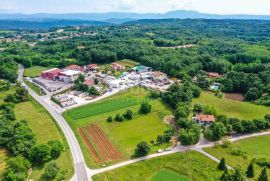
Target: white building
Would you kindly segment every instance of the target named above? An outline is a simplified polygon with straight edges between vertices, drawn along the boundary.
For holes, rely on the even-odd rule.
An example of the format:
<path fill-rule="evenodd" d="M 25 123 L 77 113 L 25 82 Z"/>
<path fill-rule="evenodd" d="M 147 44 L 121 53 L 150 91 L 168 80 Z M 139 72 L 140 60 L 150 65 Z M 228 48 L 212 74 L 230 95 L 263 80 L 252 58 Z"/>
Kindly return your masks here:
<path fill-rule="evenodd" d="M 59 79 L 67 83 L 70 82 L 72 82 L 76 80 L 77 78 L 81 73 L 80 71 L 74 70 L 65 70 L 67 71 L 60 72 L 59 75 Z"/>
<path fill-rule="evenodd" d="M 108 84 L 108 85 L 111 89 L 114 88 L 119 88 L 122 84 L 123 86 L 123 81 L 119 79 L 117 79 L 110 81 Z"/>

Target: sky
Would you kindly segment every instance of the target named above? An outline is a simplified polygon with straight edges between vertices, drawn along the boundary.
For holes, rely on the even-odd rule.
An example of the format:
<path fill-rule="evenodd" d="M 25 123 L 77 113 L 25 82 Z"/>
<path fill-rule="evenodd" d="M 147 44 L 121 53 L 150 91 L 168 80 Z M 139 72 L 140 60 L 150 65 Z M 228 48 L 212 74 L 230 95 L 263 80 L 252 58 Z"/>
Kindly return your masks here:
<path fill-rule="evenodd" d="M 162 13 L 170 11 L 179 10 L 193 10 L 205 13 L 218 14 L 249 14 L 266 15 L 270 15 L 270 0 L 0 0 L 0 13 L 25 13 L 29 14 L 36 13 L 81 13 L 104 12 L 126 12 L 149 13 Z"/>

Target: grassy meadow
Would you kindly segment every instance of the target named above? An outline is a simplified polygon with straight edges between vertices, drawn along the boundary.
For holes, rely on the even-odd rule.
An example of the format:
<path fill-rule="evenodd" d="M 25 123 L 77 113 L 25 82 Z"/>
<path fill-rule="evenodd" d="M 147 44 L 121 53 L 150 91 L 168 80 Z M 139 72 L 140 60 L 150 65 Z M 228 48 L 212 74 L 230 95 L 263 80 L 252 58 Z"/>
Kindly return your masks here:
<path fill-rule="evenodd" d="M 35 66 L 30 67 L 32 68 L 26 68 L 24 72 L 24 77 L 36 77 L 40 75 L 41 73 L 42 72 L 46 70 L 51 69 L 47 67 Z"/>
<path fill-rule="evenodd" d="M 225 115 L 228 117 L 251 120 L 252 119 L 259 118 L 263 118 L 265 115 L 270 113 L 270 108 L 265 106 L 256 105 L 248 102 L 242 102 L 224 98 L 220 98 L 216 97 L 213 93 L 207 92 L 202 92 L 201 96 L 199 98 L 193 99 L 193 104 L 200 103 L 198 104 L 207 105 L 213 105 L 216 109 L 219 115 L 220 114 Z"/>
<path fill-rule="evenodd" d="M 93 167 L 99 166 L 93 160 L 90 153 L 78 131 L 78 128 L 87 126 L 91 124 L 98 124 L 103 130 L 112 142 L 123 155 L 123 160 L 129 159 L 132 155 L 137 144 L 142 141 L 147 141 L 156 140 L 157 135 L 162 134 L 168 126 L 163 123 L 163 118 L 167 115 L 172 114 L 171 110 L 164 105 L 158 100 L 149 100 L 152 105 L 152 112 L 146 115 L 142 115 L 138 112 L 141 102 L 147 97 L 148 93 L 144 88 L 135 87 L 98 102 L 91 104 L 65 112 L 64 115 L 69 124 L 74 131 L 82 148 L 88 166 Z M 129 121 L 118 122 L 114 121 L 111 124 L 106 121 L 109 116 L 115 117 L 117 113 L 121 114 L 125 113 L 129 109 L 133 111 L 133 119 Z M 152 147 L 152 152 L 156 151 L 161 147 L 155 146 Z M 170 144 L 161 145 L 162 148 L 170 146 Z M 85 117 L 86 114 L 90 116 Z"/>
<path fill-rule="evenodd" d="M 66 176 L 67 180 L 70 179 L 73 174 L 72 159 L 71 154 L 69 150 L 68 145 L 63 134 L 54 121 L 44 108 L 32 99 L 30 101 L 22 103 L 16 104 L 14 109 L 15 115 L 17 120 L 26 120 L 36 136 L 37 144 L 46 143 L 51 140 L 58 140 L 62 142 L 65 146 L 65 150 L 57 160 L 54 160 L 57 164 L 62 170 L 66 170 Z M 43 168 L 34 168 L 29 178 L 35 180 L 46 180 L 42 177 L 45 169 Z M 4 168 L 4 162 L 8 157 L 8 153 L 5 152 L 4 149 L 0 149 L 0 175 Z M 0 92 L 0 104 L 3 103 L 3 100 L 6 95 L 15 91 L 15 87 L 13 85 L 10 90 L 4 92 Z"/>
<path fill-rule="evenodd" d="M 211 148 L 205 148 L 204 150 L 206 151 L 217 158 L 220 159 L 224 157 L 226 161 L 227 164 L 234 167 L 238 167 L 239 166 L 245 171 L 249 163 L 255 158 L 265 158 L 270 159 L 270 150 L 269 152 L 270 144 L 270 137 L 268 134 L 267 136 L 263 136 L 255 137 L 239 141 L 232 144 L 231 147 L 225 148 L 219 145 Z M 262 168 L 261 168 L 256 165 L 255 168 L 255 174 L 256 174 L 255 178 L 257 178 L 259 175 Z M 244 154 L 239 156 L 232 154 L 232 152 L 237 150 L 242 152 Z M 268 168 L 268 174 L 270 174 L 270 170 Z"/>
<path fill-rule="evenodd" d="M 217 165 L 216 163 L 205 156 L 197 152 L 192 151 L 188 152 L 182 153 L 177 153 L 165 156 L 155 158 L 147 160 L 126 166 L 110 171 L 94 176 L 93 179 L 95 181 L 124 181 L 128 179 L 130 181 L 135 181 L 139 180 L 148 181 L 198 181 L 196 180 L 205 181 L 210 181 L 219 180 L 222 173 L 216 169 Z"/>
<path fill-rule="evenodd" d="M 117 61 L 117 63 L 124 66 L 133 67 L 139 64 L 138 62 L 132 60 L 126 59 L 122 60 Z"/>

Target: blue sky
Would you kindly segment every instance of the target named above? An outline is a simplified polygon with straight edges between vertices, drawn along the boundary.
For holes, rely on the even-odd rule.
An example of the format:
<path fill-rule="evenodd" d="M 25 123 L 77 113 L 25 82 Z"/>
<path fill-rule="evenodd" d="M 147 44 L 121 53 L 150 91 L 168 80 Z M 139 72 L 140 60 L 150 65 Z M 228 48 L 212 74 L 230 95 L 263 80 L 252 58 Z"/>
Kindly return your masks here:
<path fill-rule="evenodd" d="M 136 12 L 140 13 L 151 12 L 160 12 L 160 13 L 169 11 L 182 9 L 189 10 L 194 10 L 207 13 L 224 14 L 247 14 L 270 15 L 270 0 L 0 0 L 0 12 L 4 12 L 15 13 L 19 12 L 24 13 L 40 13 L 44 12 L 49 13 L 79 13 L 102 12 Z"/>

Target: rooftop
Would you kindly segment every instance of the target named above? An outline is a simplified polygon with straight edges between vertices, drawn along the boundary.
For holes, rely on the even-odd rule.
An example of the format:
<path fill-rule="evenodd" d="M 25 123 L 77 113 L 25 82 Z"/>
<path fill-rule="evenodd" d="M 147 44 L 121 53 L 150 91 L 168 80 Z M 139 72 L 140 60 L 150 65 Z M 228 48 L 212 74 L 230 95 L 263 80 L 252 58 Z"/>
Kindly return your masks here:
<path fill-rule="evenodd" d="M 214 115 L 207 115 L 201 114 L 197 114 L 196 116 L 196 120 L 203 121 L 211 122 L 215 122 L 215 119 Z"/>
<path fill-rule="evenodd" d="M 59 73 L 63 74 L 67 76 L 71 76 L 81 74 L 81 72 L 80 71 L 72 70 L 67 70 Z"/>

